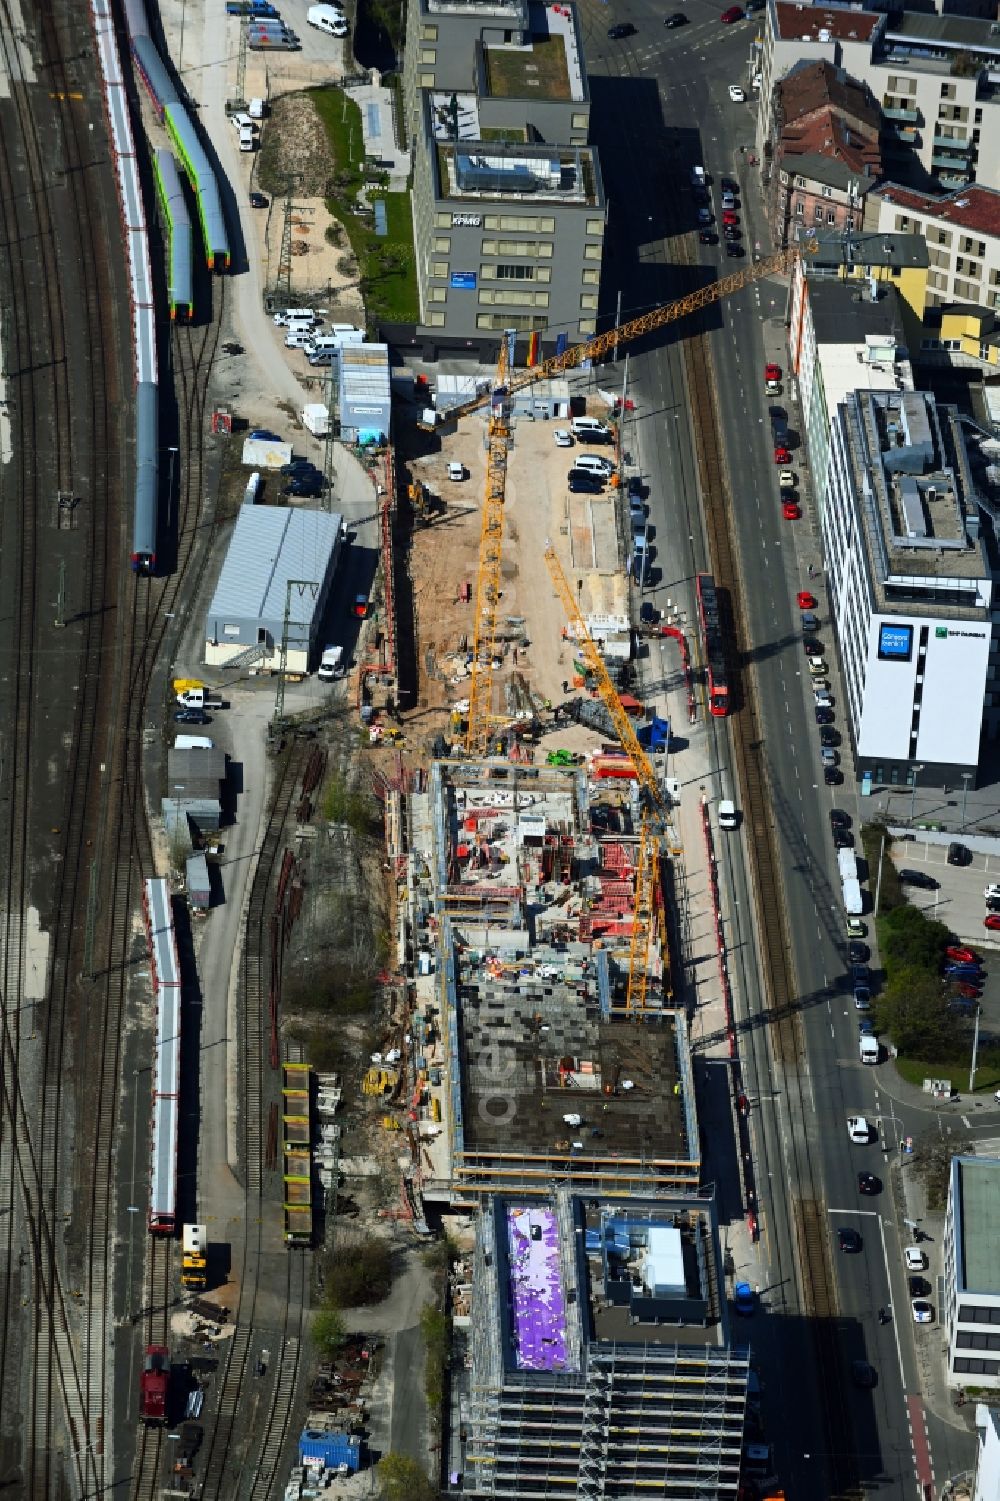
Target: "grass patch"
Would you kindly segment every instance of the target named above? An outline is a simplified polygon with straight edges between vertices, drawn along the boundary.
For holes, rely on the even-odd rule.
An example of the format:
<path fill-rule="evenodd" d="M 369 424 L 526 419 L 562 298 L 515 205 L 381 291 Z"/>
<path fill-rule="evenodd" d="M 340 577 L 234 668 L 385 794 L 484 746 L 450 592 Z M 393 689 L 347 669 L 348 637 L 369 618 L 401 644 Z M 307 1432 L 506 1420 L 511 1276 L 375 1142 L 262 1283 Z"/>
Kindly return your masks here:
<path fill-rule="evenodd" d="M 360 108 L 338 88 L 332 87 L 311 92 L 317 113 L 326 131 L 336 165 L 328 207 L 344 227 L 359 268 L 359 287 L 364 299 L 369 323 L 388 322 L 414 323 L 420 318 L 409 192 L 392 193 L 367 187 L 369 202 L 378 196 L 386 205 L 387 233 L 383 238 L 376 235 L 372 216 L 358 200 L 365 183 L 365 153 Z"/>
<path fill-rule="evenodd" d="M 956 1092 L 965 1096 L 969 1095 L 968 1086 L 971 1049 L 964 1061 L 926 1062 L 915 1059 L 900 1057 L 895 1060 L 897 1070 L 905 1081 L 919 1088 L 925 1078 L 948 1079 Z M 1000 1085 L 1000 1056 L 995 1058 L 991 1056 L 994 1050 L 989 1048 L 985 1056 L 981 1049 L 977 1065 L 975 1095 L 992 1094 Z"/>
<path fill-rule="evenodd" d="M 569 99 L 571 95 L 565 44 L 560 35 L 533 39 L 529 50 L 495 47 L 486 47 L 485 52 L 488 92 L 496 97 L 524 98 L 531 97 Z"/>
<path fill-rule="evenodd" d="M 425 1390 L 432 1417 L 439 1423 L 444 1398 L 447 1367 L 450 1357 L 451 1333 L 450 1321 L 444 1311 L 432 1303 L 426 1303 L 422 1309 L 420 1317 L 420 1326 L 425 1344 Z"/>

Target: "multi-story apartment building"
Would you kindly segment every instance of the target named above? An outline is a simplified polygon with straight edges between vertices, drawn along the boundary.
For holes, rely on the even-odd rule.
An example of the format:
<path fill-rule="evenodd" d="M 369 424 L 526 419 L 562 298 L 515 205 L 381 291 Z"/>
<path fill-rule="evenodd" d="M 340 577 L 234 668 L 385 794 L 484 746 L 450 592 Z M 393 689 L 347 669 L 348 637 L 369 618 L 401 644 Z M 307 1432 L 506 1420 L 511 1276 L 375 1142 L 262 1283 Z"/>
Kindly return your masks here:
<path fill-rule="evenodd" d="M 948 1340 L 948 1380 L 954 1385 L 1000 1389 L 1000 1262 L 996 1254 L 996 1205 L 1000 1187 L 1000 1159 L 956 1156 L 952 1158 L 944 1236 L 944 1291 L 940 1316 Z M 995 1478 L 1000 1470 L 994 1433 L 989 1466 L 994 1478 L 994 1490 L 982 1493 L 996 1495 Z"/>
<path fill-rule="evenodd" d="M 1000 189 L 1000 93 L 994 83 L 1000 58 L 1000 35 L 994 22 L 963 17 L 905 13 L 891 16 L 835 4 L 811 4 L 803 0 L 768 0 L 760 37 L 756 45 L 751 67 L 761 74 L 757 143 L 765 176 L 770 175 L 776 138 L 774 111 L 776 84 L 799 62 L 827 59 L 868 87 L 881 108 L 886 126 L 881 141 L 886 174 L 922 188 L 937 182 L 943 191 L 974 181 Z"/>
<path fill-rule="evenodd" d="M 832 426 L 825 499 L 821 520 L 829 602 L 844 679 L 842 709 L 860 780 L 885 785 L 925 785 L 975 786 L 984 720 L 995 729 L 991 566 L 980 532 L 979 504 L 958 414 L 922 392 L 853 391 L 838 407 Z"/>
<path fill-rule="evenodd" d="M 577 1197 L 564 1190 L 529 1202 L 512 1195 L 487 1202 L 479 1221 L 472 1285 L 468 1372 L 460 1374 L 463 1489 L 470 1495 L 528 1501 L 560 1495 L 594 1501 L 601 1497 L 737 1498 L 750 1382 L 749 1346 L 730 1340 L 713 1200 L 705 1195 L 634 1198 Z"/>
<path fill-rule="evenodd" d="M 920 342 L 921 359 L 932 359 L 938 354 L 954 362 L 996 367 L 1000 346 L 995 329 L 995 313 L 1000 307 L 1000 191 L 974 184 L 941 198 L 924 194 L 891 182 L 882 185 L 869 199 L 881 232 L 920 235 L 927 244 L 929 265 L 926 308 L 939 310 L 936 320 L 928 320 Z"/>
<path fill-rule="evenodd" d="M 539 333 L 543 343 L 576 342 L 595 332 L 606 210 L 597 152 L 588 145 L 590 98 L 575 7 L 494 0 L 418 0 L 410 7 L 404 65 L 405 110 L 414 156 L 413 216 L 422 337 L 426 346 L 456 345 L 487 358 L 496 352 L 497 334 L 506 328 Z"/>

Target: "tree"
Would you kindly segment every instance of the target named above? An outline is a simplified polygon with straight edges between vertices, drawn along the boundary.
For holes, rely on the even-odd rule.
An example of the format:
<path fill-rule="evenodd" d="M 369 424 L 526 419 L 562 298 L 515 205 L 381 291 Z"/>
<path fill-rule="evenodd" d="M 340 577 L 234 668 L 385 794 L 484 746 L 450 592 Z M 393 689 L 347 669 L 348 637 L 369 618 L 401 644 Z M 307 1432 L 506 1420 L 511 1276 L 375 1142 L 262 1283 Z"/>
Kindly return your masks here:
<path fill-rule="evenodd" d="M 434 1501 L 438 1494 L 437 1488 L 431 1482 L 418 1462 L 404 1455 L 389 1453 L 377 1464 L 376 1473 L 379 1481 L 381 1501 Z"/>
<path fill-rule="evenodd" d="M 933 1061 L 942 1061 L 950 1057 L 954 1050 L 953 1033 L 939 976 L 919 967 L 907 966 L 896 970 L 877 1003 L 877 1020 L 879 1029 L 887 1032 L 901 1055 Z"/>
<path fill-rule="evenodd" d="M 346 1326 L 340 1308 L 330 1299 L 326 1304 L 315 1313 L 313 1321 L 313 1338 L 317 1347 L 326 1359 L 331 1359 L 343 1345 L 346 1335 Z"/>
<path fill-rule="evenodd" d="M 944 924 L 926 917 L 921 910 L 907 903 L 895 908 L 879 919 L 878 928 L 880 950 L 887 973 L 891 978 L 894 970 L 902 966 L 921 969 L 938 974 L 949 939 L 949 932 Z"/>
<path fill-rule="evenodd" d="M 939 1212 L 945 1208 L 953 1157 L 967 1155 L 973 1151 L 971 1142 L 967 1139 L 942 1136 L 932 1129 L 918 1137 L 914 1144 L 913 1169 L 924 1185 L 929 1210 Z"/>
<path fill-rule="evenodd" d="M 386 1241 L 376 1236 L 359 1237 L 339 1236 L 326 1265 L 326 1286 L 330 1295 L 340 1307 L 372 1306 L 383 1301 L 391 1290 L 393 1275 L 391 1248 Z"/>

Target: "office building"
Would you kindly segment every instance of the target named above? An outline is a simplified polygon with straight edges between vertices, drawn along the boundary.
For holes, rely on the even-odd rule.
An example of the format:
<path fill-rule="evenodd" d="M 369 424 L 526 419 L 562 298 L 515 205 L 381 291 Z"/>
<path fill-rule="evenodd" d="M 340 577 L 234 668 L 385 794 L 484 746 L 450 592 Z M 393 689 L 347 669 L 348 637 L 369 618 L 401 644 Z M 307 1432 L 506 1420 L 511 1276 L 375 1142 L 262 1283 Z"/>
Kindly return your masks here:
<path fill-rule="evenodd" d="M 975 786 L 984 720 L 992 727 L 992 572 L 980 532 L 979 498 L 973 485 L 962 427 L 955 409 L 939 406 L 926 393 L 869 390 L 852 392 L 837 408 L 832 427 L 825 500 L 821 520 L 829 608 L 835 628 L 844 684 L 842 711 L 862 783 Z"/>
<path fill-rule="evenodd" d="M 488 1202 L 480 1216 L 473 1275 L 468 1381 L 462 1392 L 463 1488 L 473 1495 L 529 1501 L 559 1495 L 595 1501 L 602 1497 L 736 1497 L 738 1487 L 750 1370 L 748 1346 L 730 1341 L 713 1201 L 707 1196 L 665 1196 L 654 1199 L 581 1198 L 563 1191 L 538 1201 L 503 1195 Z"/>
<path fill-rule="evenodd" d="M 880 107 L 885 123 L 881 144 L 887 175 L 923 188 L 930 178 L 944 191 L 974 182 L 1000 189 L 1000 98 L 993 83 L 1000 60 L 1000 35 L 994 21 L 957 16 L 902 12 L 890 15 L 838 5 L 821 5 L 801 0 L 768 0 L 759 40 L 753 44 L 751 67 L 761 74 L 757 142 L 765 178 L 770 176 L 777 135 L 774 112 L 777 83 L 802 62 L 828 61 L 868 88 Z"/>
<path fill-rule="evenodd" d="M 590 98 L 576 8 L 571 4 L 477 4 L 472 0 L 421 0 L 410 7 L 404 65 L 404 98 L 414 154 L 413 218 L 420 315 L 418 335 L 429 355 L 441 347 L 459 347 L 473 357 L 495 358 L 499 335 L 506 327 L 537 336 L 542 348 L 582 341 L 595 332 L 607 207 L 597 154 L 589 144 Z"/>
<path fill-rule="evenodd" d="M 944 1300 L 940 1315 L 948 1341 L 948 1380 L 952 1385 L 1000 1389 L 1000 1261 L 996 1253 L 998 1227 L 1000 1223 L 1000 1159 L 962 1156 L 952 1158 L 944 1236 Z M 995 1474 L 999 1469 L 994 1436 L 991 1465 Z"/>

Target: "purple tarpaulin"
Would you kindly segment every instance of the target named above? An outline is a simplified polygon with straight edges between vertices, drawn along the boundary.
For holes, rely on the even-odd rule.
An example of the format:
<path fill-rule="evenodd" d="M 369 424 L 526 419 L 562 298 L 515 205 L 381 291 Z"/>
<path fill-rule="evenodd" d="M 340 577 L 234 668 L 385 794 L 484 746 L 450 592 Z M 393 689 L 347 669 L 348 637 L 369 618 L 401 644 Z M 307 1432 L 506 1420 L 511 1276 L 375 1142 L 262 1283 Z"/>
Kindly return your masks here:
<path fill-rule="evenodd" d="M 511 1285 L 510 1292 L 518 1368 L 552 1370 L 566 1368 L 566 1327 L 564 1298 L 560 1275 L 557 1220 L 554 1211 L 534 1206 L 507 1209 Z"/>

